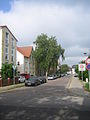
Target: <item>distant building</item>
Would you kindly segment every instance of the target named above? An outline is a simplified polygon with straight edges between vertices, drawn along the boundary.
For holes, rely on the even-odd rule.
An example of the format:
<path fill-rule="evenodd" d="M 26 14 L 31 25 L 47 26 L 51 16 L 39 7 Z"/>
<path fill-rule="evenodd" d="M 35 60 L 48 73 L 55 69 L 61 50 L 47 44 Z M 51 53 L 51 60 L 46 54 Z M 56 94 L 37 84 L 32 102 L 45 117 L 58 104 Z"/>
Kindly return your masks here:
<path fill-rule="evenodd" d="M 75 71 L 76 65 L 73 65 L 72 68 L 72 74 L 73 74 L 77 73 Z"/>
<path fill-rule="evenodd" d="M 21 74 L 22 73 L 28 73 L 32 75 L 35 75 L 35 69 L 34 60 L 32 56 L 33 47 L 31 46 L 26 46 L 24 47 L 17 47 L 17 63 L 18 67 L 16 68 L 18 68 L 18 72 Z"/>
<path fill-rule="evenodd" d="M 16 64 L 16 47 L 17 39 L 16 38 L 8 28 L 7 26 L 0 26 L 0 71 L 2 67 L 3 62 L 4 63 L 10 63 L 8 64 L 13 63 L 15 66 Z"/>

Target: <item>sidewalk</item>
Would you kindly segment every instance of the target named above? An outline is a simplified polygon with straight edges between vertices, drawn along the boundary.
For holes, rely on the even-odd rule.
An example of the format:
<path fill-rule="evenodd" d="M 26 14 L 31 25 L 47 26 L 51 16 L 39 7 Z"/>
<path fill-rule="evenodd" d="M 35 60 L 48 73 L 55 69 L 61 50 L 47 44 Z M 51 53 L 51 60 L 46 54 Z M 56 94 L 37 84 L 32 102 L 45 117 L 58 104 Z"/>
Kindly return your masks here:
<path fill-rule="evenodd" d="M 77 95 L 85 97 L 85 96 L 90 97 L 90 92 L 85 91 L 83 86 L 83 82 L 82 82 L 77 78 L 79 77 L 76 77 L 72 76 L 70 83 L 70 85 L 68 87 L 69 90 L 73 93 Z"/>
<path fill-rule="evenodd" d="M 19 88 L 25 86 L 24 83 L 19 83 L 21 84 L 9 85 L 11 86 L 0 87 L 0 93 L 4 92 L 11 91 L 17 88 Z"/>

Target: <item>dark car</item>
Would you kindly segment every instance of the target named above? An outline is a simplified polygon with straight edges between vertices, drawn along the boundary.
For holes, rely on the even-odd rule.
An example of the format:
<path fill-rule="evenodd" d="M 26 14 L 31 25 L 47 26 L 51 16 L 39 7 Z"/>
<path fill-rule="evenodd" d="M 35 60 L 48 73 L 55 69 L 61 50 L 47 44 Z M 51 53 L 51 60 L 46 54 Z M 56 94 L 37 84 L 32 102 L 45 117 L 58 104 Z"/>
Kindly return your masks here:
<path fill-rule="evenodd" d="M 40 76 L 38 77 L 41 83 L 46 83 L 46 77 L 44 76 Z"/>
<path fill-rule="evenodd" d="M 29 86 L 36 85 L 34 86 L 41 84 L 40 79 L 37 77 L 31 77 L 26 80 L 25 81 L 25 86 Z"/>

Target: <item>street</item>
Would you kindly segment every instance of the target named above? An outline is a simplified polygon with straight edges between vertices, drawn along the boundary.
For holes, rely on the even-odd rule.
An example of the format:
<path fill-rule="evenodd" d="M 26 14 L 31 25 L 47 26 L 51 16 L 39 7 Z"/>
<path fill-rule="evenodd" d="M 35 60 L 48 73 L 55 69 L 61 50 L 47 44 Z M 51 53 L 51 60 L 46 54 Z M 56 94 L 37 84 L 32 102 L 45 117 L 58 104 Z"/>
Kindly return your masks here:
<path fill-rule="evenodd" d="M 67 89 L 66 88 L 66 87 L 68 83 L 71 78 L 71 76 L 66 76 L 53 80 L 47 82 L 49 83 L 42 84 L 38 86 L 26 87 L 3 93 L 0 94 L 0 120 L 90 120 L 90 98 L 85 96 L 80 96 Z"/>

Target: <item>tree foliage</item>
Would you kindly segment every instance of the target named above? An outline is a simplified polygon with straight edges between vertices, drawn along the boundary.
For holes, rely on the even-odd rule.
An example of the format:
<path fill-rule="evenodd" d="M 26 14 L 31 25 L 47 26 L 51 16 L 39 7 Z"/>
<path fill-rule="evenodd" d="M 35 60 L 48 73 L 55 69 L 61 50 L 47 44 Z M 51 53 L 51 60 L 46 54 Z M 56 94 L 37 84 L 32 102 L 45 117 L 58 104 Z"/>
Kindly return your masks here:
<path fill-rule="evenodd" d="M 61 73 L 67 73 L 65 72 L 69 71 L 69 66 L 67 64 L 63 64 L 62 66 L 61 64 Z"/>
<path fill-rule="evenodd" d="M 80 70 L 79 72 L 78 65 L 76 65 L 75 72 L 78 73 L 79 79 L 82 79 L 82 72 Z M 84 72 L 83 70 L 83 80 L 85 81 L 87 77 L 89 79 L 88 71 L 87 68 Z M 79 63 L 86 64 L 84 60 L 83 60 Z"/>
<path fill-rule="evenodd" d="M 12 64 L 10 64 L 4 63 L 6 64 L 2 64 L 1 75 L 1 76 L 3 80 L 7 80 L 8 78 L 12 78 L 13 76 L 12 68 Z"/>
<path fill-rule="evenodd" d="M 75 72 L 78 73 L 78 65 L 76 65 L 75 68 Z"/>
<path fill-rule="evenodd" d="M 37 62 L 37 63 L 39 66 L 41 70 L 49 71 L 51 67 L 57 66 L 57 62 L 60 56 L 61 56 L 63 60 L 64 58 L 64 52 L 65 50 L 60 46 L 62 45 L 58 45 L 56 38 L 57 37 L 50 36 L 52 37 L 48 37 L 46 34 L 42 34 L 40 35 L 39 35 L 34 43 L 36 44 L 36 48 L 33 54 Z"/>

